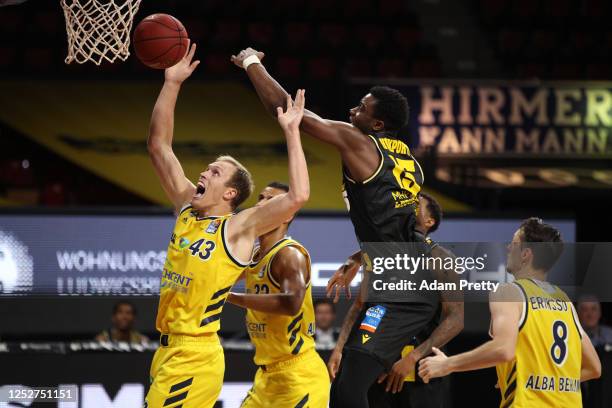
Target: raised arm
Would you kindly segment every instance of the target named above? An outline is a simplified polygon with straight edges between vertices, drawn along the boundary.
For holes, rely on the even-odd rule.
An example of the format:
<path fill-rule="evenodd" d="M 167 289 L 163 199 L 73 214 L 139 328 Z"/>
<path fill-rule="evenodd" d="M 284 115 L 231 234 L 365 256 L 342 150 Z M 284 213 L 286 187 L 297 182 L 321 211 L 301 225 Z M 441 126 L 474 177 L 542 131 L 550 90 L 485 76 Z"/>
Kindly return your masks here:
<path fill-rule="evenodd" d="M 303 302 L 306 290 L 306 283 L 309 279 L 308 262 L 305 255 L 298 249 L 294 247 L 288 246 L 279 251 L 272 262 L 271 269 L 271 273 L 278 283 L 281 289 L 281 293 L 269 294 L 256 294 L 230 293 L 228 301 L 238 306 L 266 313 L 293 316 L 299 311 Z"/>
<path fill-rule="evenodd" d="M 369 178 L 378 166 L 380 157 L 378 152 L 372 141 L 358 129 L 349 123 L 324 119 L 312 112 L 305 110 L 303 119 L 300 126 L 302 131 L 326 143 L 333 145 L 340 152 L 343 161 L 349 169 L 353 178 L 359 181 Z M 230 58 L 238 67 L 244 68 L 266 110 L 275 117 L 277 113 L 277 107 L 285 105 L 288 94 L 283 88 L 267 71 L 261 61 L 264 57 L 264 53 L 255 50 L 250 47 Z"/>
<path fill-rule="evenodd" d="M 232 245 L 238 243 L 237 248 L 250 248 L 254 240 L 259 236 L 274 229 L 292 217 L 308 199 L 310 190 L 307 166 L 300 139 L 299 126 L 303 114 L 305 102 L 305 90 L 297 90 L 295 105 L 288 95 L 287 100 L 287 109 L 285 113 L 279 106 L 278 121 L 285 134 L 287 145 L 288 157 L 289 191 L 273 198 L 264 205 L 249 208 L 232 217 L 228 226 L 228 239 Z M 250 257 L 250 253 L 244 253 L 244 258 Z"/>
<path fill-rule="evenodd" d="M 172 146 L 174 123 L 174 112 L 177 98 L 183 81 L 188 78 L 199 63 L 199 61 L 192 61 L 197 46 L 193 43 L 190 50 L 179 63 L 165 71 L 165 81 L 158 97 L 151 116 L 149 135 L 147 142 L 148 151 L 161 184 L 169 199 L 177 210 L 186 203 L 190 201 L 195 191 L 195 185 L 186 178 L 182 167 L 173 151 Z"/>

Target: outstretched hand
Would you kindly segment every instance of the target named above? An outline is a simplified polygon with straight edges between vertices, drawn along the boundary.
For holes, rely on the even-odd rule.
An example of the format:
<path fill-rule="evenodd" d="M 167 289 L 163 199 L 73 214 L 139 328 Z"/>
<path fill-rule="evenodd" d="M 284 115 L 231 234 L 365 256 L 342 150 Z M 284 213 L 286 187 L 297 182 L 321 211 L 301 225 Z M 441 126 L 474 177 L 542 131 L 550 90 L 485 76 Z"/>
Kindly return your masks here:
<path fill-rule="evenodd" d="M 305 101 L 305 90 L 299 89 L 296 93 L 295 102 L 293 102 L 290 95 L 287 95 L 286 111 L 284 113 L 282 107 L 277 107 L 277 118 L 281 128 L 285 131 L 298 131 L 304 113 Z"/>
<path fill-rule="evenodd" d="M 344 289 L 345 294 L 348 299 L 352 297 L 350 286 L 352 281 L 361 267 L 361 263 L 355 262 L 350 257 L 346 263 L 340 266 L 328 282 L 326 290 L 326 296 L 329 298 L 335 290 L 333 302 L 337 303 L 340 297 L 340 292 Z"/>
<path fill-rule="evenodd" d="M 261 52 L 249 47 L 243 50 L 237 55 L 232 55 L 231 58 L 231 62 L 232 62 L 236 65 L 241 68 L 243 68 L 243 61 L 248 57 L 252 55 L 256 55 L 259 59 L 261 61 L 265 57 L 265 53 Z"/>
<path fill-rule="evenodd" d="M 199 65 L 200 61 L 198 60 L 192 62 L 196 49 L 196 44 L 192 43 L 190 48 L 188 43 L 188 51 L 182 59 L 178 63 L 171 67 L 165 70 L 165 80 L 172 82 L 181 83 L 189 77 L 193 72 L 198 65 Z"/>

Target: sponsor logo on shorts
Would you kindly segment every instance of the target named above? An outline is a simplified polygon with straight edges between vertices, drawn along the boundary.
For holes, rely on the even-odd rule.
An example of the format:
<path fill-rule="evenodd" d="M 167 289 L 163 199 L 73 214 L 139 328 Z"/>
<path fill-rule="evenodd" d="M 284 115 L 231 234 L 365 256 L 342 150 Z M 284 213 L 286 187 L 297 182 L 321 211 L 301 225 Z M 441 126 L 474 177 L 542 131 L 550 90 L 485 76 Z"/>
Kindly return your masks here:
<path fill-rule="evenodd" d="M 366 311 L 365 316 L 363 320 L 360 325 L 360 329 L 373 333 L 375 333 L 380 323 L 386 312 L 386 307 L 379 305 L 371 307 Z"/>

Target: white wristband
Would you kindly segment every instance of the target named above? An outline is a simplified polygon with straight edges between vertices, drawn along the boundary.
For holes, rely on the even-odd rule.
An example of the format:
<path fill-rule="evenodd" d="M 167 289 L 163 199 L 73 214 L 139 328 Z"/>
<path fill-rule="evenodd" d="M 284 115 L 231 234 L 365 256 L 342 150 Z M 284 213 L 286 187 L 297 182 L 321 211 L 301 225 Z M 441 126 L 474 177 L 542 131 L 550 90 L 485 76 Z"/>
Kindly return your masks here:
<path fill-rule="evenodd" d="M 249 56 L 243 60 L 243 67 L 245 70 L 252 64 L 261 64 L 261 62 L 257 55 L 254 54 Z"/>

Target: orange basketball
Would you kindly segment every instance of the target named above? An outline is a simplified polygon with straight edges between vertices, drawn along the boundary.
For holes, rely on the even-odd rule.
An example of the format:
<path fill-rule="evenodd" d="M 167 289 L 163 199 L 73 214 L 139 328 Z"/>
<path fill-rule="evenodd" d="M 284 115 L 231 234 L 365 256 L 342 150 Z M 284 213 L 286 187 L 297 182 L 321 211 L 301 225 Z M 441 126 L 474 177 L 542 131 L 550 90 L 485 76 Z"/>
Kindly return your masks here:
<path fill-rule="evenodd" d="M 186 53 L 189 42 L 187 31 L 181 22 L 173 16 L 166 14 L 153 14 L 142 20 L 135 29 L 133 35 L 133 43 L 136 55 L 143 64 L 155 69 L 164 69 L 174 65 L 183 58 Z"/>

